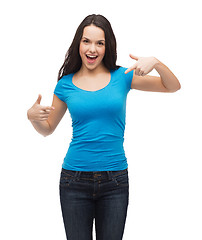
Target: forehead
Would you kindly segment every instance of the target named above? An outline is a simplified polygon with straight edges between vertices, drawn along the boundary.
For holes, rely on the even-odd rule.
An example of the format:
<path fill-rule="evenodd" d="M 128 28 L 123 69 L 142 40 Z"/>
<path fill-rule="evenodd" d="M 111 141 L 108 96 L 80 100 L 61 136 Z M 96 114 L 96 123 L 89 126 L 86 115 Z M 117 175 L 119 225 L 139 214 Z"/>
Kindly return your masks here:
<path fill-rule="evenodd" d="M 96 26 L 92 25 L 88 26 L 86 26 L 83 31 L 83 36 L 81 37 L 85 37 L 92 40 L 105 40 L 105 35 L 104 31 L 100 28 Z"/>

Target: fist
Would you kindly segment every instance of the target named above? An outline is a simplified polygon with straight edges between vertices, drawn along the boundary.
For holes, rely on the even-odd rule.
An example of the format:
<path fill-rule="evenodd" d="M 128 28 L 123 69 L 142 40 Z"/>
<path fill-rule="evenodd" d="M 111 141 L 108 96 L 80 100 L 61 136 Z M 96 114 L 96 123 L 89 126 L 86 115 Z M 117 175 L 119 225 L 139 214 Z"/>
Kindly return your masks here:
<path fill-rule="evenodd" d="M 27 116 L 30 121 L 46 121 L 48 118 L 51 112 L 52 111 L 56 108 L 52 107 L 46 106 L 41 106 L 40 103 L 42 98 L 43 97 L 39 94 L 38 98 L 34 104 L 27 112 Z"/>

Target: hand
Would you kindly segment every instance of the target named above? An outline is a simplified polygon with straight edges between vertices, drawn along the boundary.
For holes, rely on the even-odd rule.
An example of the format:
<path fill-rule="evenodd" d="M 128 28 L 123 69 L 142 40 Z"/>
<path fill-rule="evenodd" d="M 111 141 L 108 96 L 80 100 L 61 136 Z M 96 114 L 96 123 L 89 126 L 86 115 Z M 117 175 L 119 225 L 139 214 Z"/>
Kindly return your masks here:
<path fill-rule="evenodd" d="M 153 70 L 155 66 L 158 61 L 155 57 L 138 57 L 131 54 L 129 56 L 133 59 L 137 61 L 136 63 L 125 71 L 125 74 L 133 70 L 135 70 L 135 74 L 139 76 L 144 76 L 146 75 Z"/>
<path fill-rule="evenodd" d="M 34 104 L 27 112 L 28 119 L 31 121 L 46 121 L 48 118 L 51 112 L 51 111 L 55 109 L 54 107 L 49 107 L 41 106 L 40 104 L 42 96 L 39 94 L 38 98 Z"/>

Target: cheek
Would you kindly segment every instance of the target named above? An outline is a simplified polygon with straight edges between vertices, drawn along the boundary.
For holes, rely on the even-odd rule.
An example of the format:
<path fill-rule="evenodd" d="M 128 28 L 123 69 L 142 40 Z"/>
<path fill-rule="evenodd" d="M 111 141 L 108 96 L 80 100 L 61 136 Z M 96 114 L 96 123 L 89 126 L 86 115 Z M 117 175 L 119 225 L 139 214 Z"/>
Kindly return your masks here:
<path fill-rule="evenodd" d="M 103 58 L 105 54 L 105 48 L 104 48 L 99 51 L 99 56 L 100 54 Z"/>
<path fill-rule="evenodd" d="M 79 49 L 80 56 L 82 56 L 85 52 L 86 51 L 85 46 L 84 47 L 81 43 Z"/>

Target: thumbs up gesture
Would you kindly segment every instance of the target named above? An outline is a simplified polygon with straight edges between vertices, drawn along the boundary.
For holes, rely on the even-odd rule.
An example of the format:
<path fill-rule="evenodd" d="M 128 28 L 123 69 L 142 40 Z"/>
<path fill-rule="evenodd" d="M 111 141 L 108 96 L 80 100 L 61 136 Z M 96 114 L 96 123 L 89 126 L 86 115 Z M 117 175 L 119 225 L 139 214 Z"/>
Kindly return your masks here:
<path fill-rule="evenodd" d="M 34 104 L 27 112 L 27 116 L 30 121 L 46 121 L 48 118 L 52 110 L 53 112 L 54 108 L 54 107 L 45 106 L 41 106 L 40 104 L 42 97 L 39 93 L 38 98 Z"/>
<path fill-rule="evenodd" d="M 137 61 L 136 63 L 125 71 L 125 74 L 133 70 L 135 70 L 135 74 L 139 76 L 144 76 L 146 75 L 153 70 L 155 66 L 158 62 L 158 60 L 154 57 L 138 57 L 131 54 L 129 56 L 133 59 Z"/>

